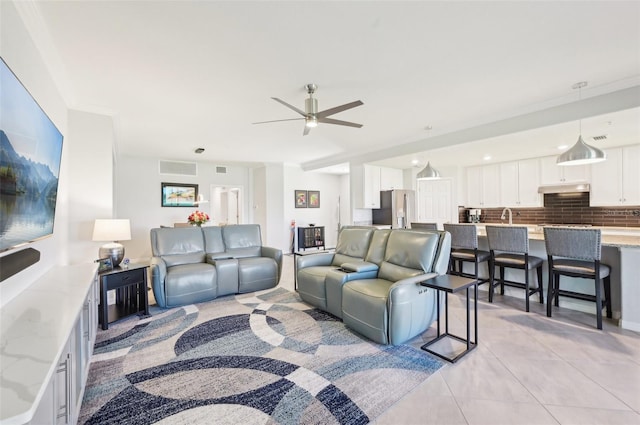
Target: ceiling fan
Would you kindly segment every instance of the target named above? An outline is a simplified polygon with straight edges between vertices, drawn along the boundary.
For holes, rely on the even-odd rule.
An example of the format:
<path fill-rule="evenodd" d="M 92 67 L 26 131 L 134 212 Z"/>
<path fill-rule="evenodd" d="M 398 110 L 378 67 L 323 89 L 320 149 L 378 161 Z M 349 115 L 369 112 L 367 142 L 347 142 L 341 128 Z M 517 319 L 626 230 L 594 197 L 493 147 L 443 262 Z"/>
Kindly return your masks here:
<path fill-rule="evenodd" d="M 297 118 L 256 122 L 252 124 L 260 124 L 285 121 L 298 120 L 305 119 L 305 127 L 302 135 L 308 135 L 311 128 L 316 127 L 319 123 L 323 123 L 347 126 L 352 127 L 361 128 L 362 124 L 355 123 L 329 118 L 329 116 L 364 104 L 360 100 L 345 104 L 322 111 L 318 111 L 318 101 L 313 96 L 318 87 L 314 84 L 307 84 L 305 87 L 309 96 L 305 101 L 305 112 L 294 106 L 289 104 L 278 98 L 272 96 L 272 99 L 293 110 L 303 116 L 303 118 Z"/>

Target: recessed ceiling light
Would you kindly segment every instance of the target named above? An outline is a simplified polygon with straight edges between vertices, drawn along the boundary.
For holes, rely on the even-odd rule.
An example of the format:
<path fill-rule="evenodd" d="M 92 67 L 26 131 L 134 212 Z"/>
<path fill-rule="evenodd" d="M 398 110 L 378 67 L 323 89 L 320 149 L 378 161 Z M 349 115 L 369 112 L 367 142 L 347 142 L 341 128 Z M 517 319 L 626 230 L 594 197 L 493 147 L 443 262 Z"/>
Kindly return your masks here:
<path fill-rule="evenodd" d="M 484 154 L 483 160 L 487 161 L 492 159 L 491 155 L 487 155 L 489 154 L 485 155 Z"/>
<path fill-rule="evenodd" d="M 417 159 L 413 159 L 411 162 L 414 166 L 419 164 L 419 161 Z"/>
<path fill-rule="evenodd" d="M 561 145 L 557 146 L 558 151 L 559 150 L 563 150 L 569 147 L 567 146 L 569 145 Z"/>

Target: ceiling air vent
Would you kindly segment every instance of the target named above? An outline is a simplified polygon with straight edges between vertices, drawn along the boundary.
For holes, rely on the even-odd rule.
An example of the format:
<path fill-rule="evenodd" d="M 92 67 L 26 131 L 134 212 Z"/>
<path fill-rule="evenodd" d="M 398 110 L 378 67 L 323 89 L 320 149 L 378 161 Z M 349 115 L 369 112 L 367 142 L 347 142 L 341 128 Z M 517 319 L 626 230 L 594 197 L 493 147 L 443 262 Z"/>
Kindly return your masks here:
<path fill-rule="evenodd" d="M 607 139 L 609 137 L 606 135 L 598 135 L 600 136 L 595 136 L 591 138 L 595 141 L 602 141 Z"/>
<path fill-rule="evenodd" d="M 227 167 L 223 166 L 216 166 L 216 173 L 219 174 L 226 174 L 227 172 Z"/>
<path fill-rule="evenodd" d="M 197 163 L 193 162 L 170 161 L 166 160 L 159 160 L 159 170 L 160 174 L 167 174 L 187 176 L 197 176 Z"/>

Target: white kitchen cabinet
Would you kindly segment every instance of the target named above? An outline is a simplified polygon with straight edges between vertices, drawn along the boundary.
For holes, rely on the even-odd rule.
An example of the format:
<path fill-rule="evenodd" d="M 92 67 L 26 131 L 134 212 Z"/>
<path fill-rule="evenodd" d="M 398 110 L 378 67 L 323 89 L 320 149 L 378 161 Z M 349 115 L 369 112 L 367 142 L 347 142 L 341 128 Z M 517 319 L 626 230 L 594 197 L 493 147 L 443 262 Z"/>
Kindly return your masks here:
<path fill-rule="evenodd" d="M 507 162 L 499 164 L 500 184 L 500 205 L 506 207 L 538 207 L 542 205 L 541 196 L 538 192 L 540 181 L 539 163 L 538 159 L 528 159 L 526 160 Z"/>
<path fill-rule="evenodd" d="M 640 145 L 606 149 L 607 160 L 602 162 L 591 165 L 591 183 L 590 206 L 599 206 L 640 205 L 640 166 Z"/>
<path fill-rule="evenodd" d="M 380 190 L 386 190 L 403 189 L 403 170 L 389 167 L 380 167 Z"/>
<path fill-rule="evenodd" d="M 557 185 L 575 183 L 588 183 L 590 180 L 590 165 L 582 165 L 560 166 L 556 164 L 557 156 L 548 156 L 539 159 L 540 165 L 540 181 L 541 185 Z"/>
<path fill-rule="evenodd" d="M 351 166 L 350 176 L 351 180 L 352 193 L 355 208 L 365 208 L 367 209 L 380 208 L 380 167 L 366 164 Z"/>
<path fill-rule="evenodd" d="M 11 374 L 22 378 L 12 382 L 11 389 L 0 393 L 0 423 L 33 424 L 76 424 L 78 418 L 97 329 L 98 283 L 96 277 L 96 267 L 93 263 L 83 265 L 54 267 L 0 310 L 0 320 L 3 324 L 3 332 L 0 336 L 0 344 L 12 350 L 0 352 L 0 365 L 4 376 L 10 368 Z"/>
<path fill-rule="evenodd" d="M 484 208 L 500 207 L 500 167 L 496 164 L 491 165 L 467 167 L 467 207 Z"/>

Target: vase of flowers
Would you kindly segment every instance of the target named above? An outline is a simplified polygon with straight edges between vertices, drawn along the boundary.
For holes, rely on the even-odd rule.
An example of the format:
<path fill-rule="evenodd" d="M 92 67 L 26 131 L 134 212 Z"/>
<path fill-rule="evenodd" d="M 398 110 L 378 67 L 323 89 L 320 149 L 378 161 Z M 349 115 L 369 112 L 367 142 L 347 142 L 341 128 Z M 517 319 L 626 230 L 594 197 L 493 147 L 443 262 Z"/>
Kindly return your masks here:
<path fill-rule="evenodd" d="M 188 218 L 188 222 L 192 225 L 200 227 L 205 223 L 209 221 L 210 219 L 209 215 L 203 212 L 196 210 L 196 211 L 189 215 Z"/>

